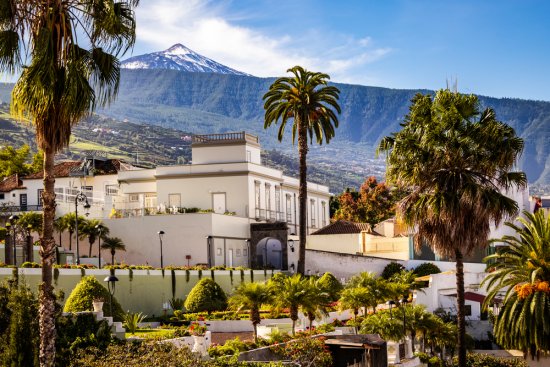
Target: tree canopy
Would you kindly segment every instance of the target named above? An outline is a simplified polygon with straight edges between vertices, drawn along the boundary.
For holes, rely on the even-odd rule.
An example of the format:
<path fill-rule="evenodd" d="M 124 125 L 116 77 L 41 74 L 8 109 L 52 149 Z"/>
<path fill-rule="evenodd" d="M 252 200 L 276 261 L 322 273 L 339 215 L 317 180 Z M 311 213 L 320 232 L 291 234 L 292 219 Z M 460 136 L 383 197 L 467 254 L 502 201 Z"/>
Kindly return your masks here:
<path fill-rule="evenodd" d="M 11 175 L 16 173 L 22 176 L 41 171 L 43 168 L 43 156 L 42 152 L 34 153 L 31 158 L 30 146 L 24 145 L 17 149 L 9 145 L 0 148 L 0 180 Z"/>

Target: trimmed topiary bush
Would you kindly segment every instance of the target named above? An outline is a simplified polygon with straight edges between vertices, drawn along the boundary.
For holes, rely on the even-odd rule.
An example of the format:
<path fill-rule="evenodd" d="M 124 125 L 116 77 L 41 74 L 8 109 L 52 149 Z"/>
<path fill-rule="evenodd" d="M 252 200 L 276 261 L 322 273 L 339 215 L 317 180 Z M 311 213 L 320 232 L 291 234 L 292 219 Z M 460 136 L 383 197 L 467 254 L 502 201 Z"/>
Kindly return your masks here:
<path fill-rule="evenodd" d="M 396 262 L 391 262 L 385 266 L 381 275 L 382 277 L 383 278 L 387 280 L 391 278 L 393 275 L 398 273 L 405 269 L 406 268 L 402 265 Z"/>
<path fill-rule="evenodd" d="M 206 278 L 201 280 L 193 287 L 184 304 L 186 309 L 190 312 L 199 312 L 203 311 L 208 312 L 225 310 L 227 307 L 227 297 L 223 290 L 215 281 L 210 278 Z"/>
<path fill-rule="evenodd" d="M 66 312 L 76 312 L 89 311 L 93 310 L 92 303 L 94 299 L 104 299 L 103 311 L 106 316 L 113 316 L 116 321 L 122 321 L 124 314 L 125 314 L 117 300 L 113 297 L 113 315 L 110 315 L 110 304 L 109 306 L 110 296 L 109 292 L 94 276 L 84 276 L 73 290 L 66 302 L 63 311 Z"/>
<path fill-rule="evenodd" d="M 432 274 L 442 273 L 439 267 L 432 263 L 427 262 L 420 265 L 414 269 L 414 272 L 417 277 L 420 277 Z"/>

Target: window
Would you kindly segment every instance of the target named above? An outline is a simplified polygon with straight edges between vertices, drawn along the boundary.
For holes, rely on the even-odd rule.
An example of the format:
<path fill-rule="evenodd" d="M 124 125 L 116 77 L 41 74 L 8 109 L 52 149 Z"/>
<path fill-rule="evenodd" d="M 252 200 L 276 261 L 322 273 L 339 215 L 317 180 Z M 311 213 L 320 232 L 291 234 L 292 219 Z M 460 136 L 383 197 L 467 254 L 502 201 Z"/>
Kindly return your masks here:
<path fill-rule="evenodd" d="M 255 207 L 256 209 L 260 209 L 260 183 L 259 181 L 255 181 Z"/>
<path fill-rule="evenodd" d="M 241 249 L 236 249 L 236 257 L 241 257 Z"/>
<path fill-rule="evenodd" d="M 465 305 L 464 312 L 465 310 L 465 316 L 471 316 L 472 314 L 472 306 L 470 305 Z"/>
<path fill-rule="evenodd" d="M 265 186 L 265 202 L 266 210 L 269 212 L 271 209 L 271 198 L 270 193 L 271 185 L 268 183 L 266 183 Z M 268 215 L 270 214 L 268 213 L 267 213 Z"/>
<path fill-rule="evenodd" d="M 291 223 L 292 221 L 292 201 L 291 196 L 290 194 L 286 194 L 286 215 L 287 223 Z"/>
<path fill-rule="evenodd" d="M 129 197 L 129 202 L 138 202 L 139 200 L 139 194 L 130 194 Z"/>
<path fill-rule="evenodd" d="M 246 153 L 246 160 L 247 162 L 251 162 L 252 161 L 251 156 L 251 151 L 247 150 Z"/>
<path fill-rule="evenodd" d="M 316 227 L 315 216 L 315 202 L 312 198 L 312 200 L 310 200 L 310 213 L 311 223 L 311 227 L 314 228 Z"/>
<path fill-rule="evenodd" d="M 248 255 L 248 249 L 243 249 L 242 251 L 243 257 L 247 257 Z"/>
<path fill-rule="evenodd" d="M 118 185 L 105 185 L 105 195 L 108 196 L 117 196 L 118 194 Z"/>
<path fill-rule="evenodd" d="M 173 208 L 177 208 L 181 207 L 181 194 L 169 194 L 169 207 Z"/>
<path fill-rule="evenodd" d="M 38 201 L 37 199 L 38 205 L 38 206 L 42 206 L 43 204 L 42 198 L 42 194 L 44 190 L 42 189 L 38 189 L 37 191 L 37 195 Z"/>
<path fill-rule="evenodd" d="M 5 198 L 5 194 L 4 193 L 0 193 L 0 200 L 4 200 Z"/>
<path fill-rule="evenodd" d="M 327 224 L 326 217 L 326 202 L 324 201 L 321 202 L 322 208 L 322 225 L 324 228 Z"/>
<path fill-rule="evenodd" d="M 275 186 L 275 209 L 278 215 L 281 211 L 281 204 L 280 200 L 281 188 L 280 186 Z"/>

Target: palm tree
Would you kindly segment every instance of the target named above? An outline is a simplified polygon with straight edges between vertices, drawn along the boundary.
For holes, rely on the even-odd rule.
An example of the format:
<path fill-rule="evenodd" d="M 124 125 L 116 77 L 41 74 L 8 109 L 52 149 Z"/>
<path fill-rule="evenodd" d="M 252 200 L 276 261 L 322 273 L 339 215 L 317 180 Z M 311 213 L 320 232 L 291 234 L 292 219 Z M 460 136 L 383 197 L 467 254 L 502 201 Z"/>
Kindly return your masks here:
<path fill-rule="evenodd" d="M 341 294 L 339 302 L 341 311 L 348 310 L 352 309 L 354 316 L 355 321 L 360 310 L 364 305 L 368 303 L 371 298 L 369 291 L 363 287 L 350 287 L 344 289 Z"/>
<path fill-rule="evenodd" d="M 288 308 L 290 312 L 290 317 L 292 321 L 292 334 L 295 335 L 295 326 L 298 319 L 298 312 L 301 307 L 309 302 L 307 298 L 309 295 L 307 282 L 308 282 L 307 278 L 302 277 L 301 274 L 295 274 L 292 276 L 284 278 L 277 282 L 271 284 L 274 294 L 274 306 L 280 308 Z"/>
<path fill-rule="evenodd" d="M 335 134 L 335 127 L 338 127 L 338 119 L 335 112 L 341 112 L 338 102 L 339 91 L 336 87 L 326 85 L 330 77 L 326 74 L 308 71 L 298 65 L 286 71 L 292 73 L 294 77 L 283 77 L 276 80 L 270 87 L 269 91 L 263 96 L 265 113 L 264 129 L 280 122 L 277 140 L 282 141 L 289 118 L 293 120 L 292 133 L 292 139 L 294 144 L 297 132 L 298 138 L 298 146 L 300 166 L 299 209 L 299 257 L 297 272 L 303 275 L 305 271 L 305 257 L 307 226 L 307 169 L 306 158 L 308 150 L 308 133 L 312 143 L 314 134 L 318 144 L 329 143 Z"/>
<path fill-rule="evenodd" d="M 111 254 L 112 258 L 111 265 L 115 265 L 115 261 L 114 258 L 117 250 L 120 251 L 124 251 L 126 250 L 125 246 L 120 238 L 116 237 L 106 237 L 101 245 L 101 249 L 109 250 Z"/>
<path fill-rule="evenodd" d="M 54 323 L 55 301 L 52 284 L 52 266 L 55 254 L 55 242 L 53 238 L 53 225 L 55 213 L 55 201 L 53 167 L 56 152 L 68 145 L 72 126 L 98 106 L 102 106 L 113 100 L 117 92 L 120 74 L 117 56 L 123 54 L 135 41 L 135 24 L 132 8 L 138 5 L 139 0 L 83 0 L 79 1 L 65 0 L 46 1 L 24 0 L 7 0 L 0 9 L 0 70 L 9 73 L 21 72 L 12 92 L 11 107 L 13 115 L 30 117 L 36 128 L 37 145 L 44 152 L 44 190 L 42 194 L 44 219 L 41 243 L 43 283 L 40 288 L 40 366 L 54 366 L 55 352 L 55 327 Z M 79 47 L 79 42 L 86 45 L 87 49 Z"/>
<path fill-rule="evenodd" d="M 330 292 L 325 288 L 325 284 L 321 280 L 321 278 L 311 277 L 307 279 L 306 289 L 308 294 L 302 306 L 302 310 L 309 320 L 309 329 L 311 332 L 313 325 L 313 321 L 318 317 L 328 315 L 328 307 L 332 300 Z"/>
<path fill-rule="evenodd" d="M 406 328 L 411 334 L 413 352 L 416 352 L 415 343 L 417 335 L 421 335 L 424 336 L 427 331 L 437 327 L 436 320 L 434 319 L 438 317 L 427 311 L 425 305 L 405 305 L 395 310 L 395 317 L 398 319 L 403 319 L 403 312 L 405 312 Z"/>
<path fill-rule="evenodd" d="M 263 305 L 269 304 L 273 298 L 273 293 L 271 288 L 267 285 L 263 283 L 258 283 L 253 282 L 249 283 L 241 283 L 229 300 L 229 307 L 234 310 L 239 311 L 245 309 L 249 310 L 250 320 L 252 322 L 254 330 L 254 338 L 256 343 L 258 342 L 257 331 L 257 325 L 261 322 L 260 309 Z"/>
<path fill-rule="evenodd" d="M 403 323 L 398 317 L 393 317 L 386 311 L 367 316 L 361 325 L 361 333 L 372 334 L 378 334 L 386 340 L 400 341 L 404 337 L 403 331 Z"/>
<path fill-rule="evenodd" d="M 401 292 L 403 291 L 402 286 L 400 288 L 398 284 L 391 284 L 384 279 L 371 272 L 361 272 L 351 278 L 348 287 L 361 287 L 367 290 L 368 297 L 364 297 L 365 314 L 369 306 L 375 312 L 378 305 L 383 303 L 387 300 L 393 298 L 394 293 Z"/>
<path fill-rule="evenodd" d="M 53 224 L 54 228 L 58 233 L 59 235 L 59 245 L 61 248 L 62 244 L 62 235 L 68 228 L 68 224 L 65 217 L 63 216 L 62 216 L 55 219 Z"/>
<path fill-rule="evenodd" d="M 60 225 L 64 226 L 64 229 L 69 232 L 69 250 L 72 250 L 72 237 L 76 230 L 77 221 L 76 220 L 76 215 L 74 212 L 70 212 L 61 217 L 59 226 Z M 79 215 L 78 218 L 78 232 L 80 233 L 84 230 L 86 226 L 87 218 L 83 216 Z M 78 239 L 81 239 L 80 234 Z"/>
<path fill-rule="evenodd" d="M 526 178 L 523 172 L 510 172 L 523 148 L 523 142 L 508 125 L 496 120 L 494 111 L 489 108 L 480 113 L 478 98 L 473 95 L 464 95 L 446 90 L 439 90 L 435 96 L 418 94 L 413 98 L 409 113 L 406 117 L 401 131 L 383 139 L 378 150 L 387 153 L 387 177 L 390 183 L 409 189 L 409 193 L 399 202 L 397 210 L 399 218 L 411 228 L 415 229 L 415 245 L 418 250 L 424 242 L 428 244 L 440 255 L 454 258 L 456 262 L 459 367 L 466 366 L 463 256 L 486 245 L 491 222 L 499 223 L 503 217 L 516 215 L 518 208 L 517 203 L 500 191 L 525 186 Z"/>
<path fill-rule="evenodd" d="M 97 239 L 99 235 L 98 227 L 101 227 L 101 237 L 104 238 L 108 237 L 109 233 L 108 227 L 104 226 L 102 221 L 97 219 L 91 219 L 84 221 L 82 226 L 79 230 L 80 239 L 88 239 L 89 245 L 89 252 L 88 256 L 92 258 L 92 253 L 93 245 Z"/>
<path fill-rule="evenodd" d="M 506 244 L 495 254 L 487 257 L 488 266 L 493 271 L 487 276 L 482 285 L 486 285 L 488 290 L 485 306 L 498 302 L 504 302 L 494 324 L 494 335 L 496 340 L 502 347 L 522 350 L 525 355 L 530 354 L 533 358 L 541 353 L 550 352 L 550 292 L 550 219 L 543 210 L 538 210 L 534 215 L 524 210 L 523 217 L 518 219 L 522 226 L 511 223 L 505 224 L 516 232 L 514 236 L 507 235 L 500 239 L 493 241 Z M 496 300 L 501 292 L 505 293 L 503 300 Z"/>

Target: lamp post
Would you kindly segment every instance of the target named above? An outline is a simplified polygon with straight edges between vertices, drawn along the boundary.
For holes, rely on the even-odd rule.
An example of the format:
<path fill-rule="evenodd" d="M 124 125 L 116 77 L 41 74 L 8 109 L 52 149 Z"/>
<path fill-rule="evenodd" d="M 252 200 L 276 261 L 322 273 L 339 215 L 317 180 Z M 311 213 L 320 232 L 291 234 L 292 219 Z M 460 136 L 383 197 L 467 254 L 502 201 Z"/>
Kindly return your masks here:
<path fill-rule="evenodd" d="M 396 304 L 395 301 L 391 300 L 386 303 L 389 305 L 390 315 L 390 319 L 393 319 L 392 311 L 392 307 Z"/>
<path fill-rule="evenodd" d="M 404 341 L 406 341 L 406 312 L 405 308 L 407 303 L 408 303 L 408 299 L 404 297 L 401 301 L 401 302 L 403 309 L 403 327 L 404 337 Z"/>
<path fill-rule="evenodd" d="M 289 239 L 287 242 L 289 249 L 290 247 L 291 252 L 294 252 L 295 251 L 295 247 L 294 245 L 295 241 L 293 239 Z"/>
<path fill-rule="evenodd" d="M 110 275 L 103 280 L 107 283 L 110 296 L 110 302 L 109 306 L 110 312 L 110 316 L 113 317 L 112 305 L 113 303 L 113 298 L 115 291 L 116 282 L 119 281 L 117 277 L 113 275 Z"/>
<path fill-rule="evenodd" d="M 78 221 L 78 206 L 79 204 L 83 204 L 84 209 L 89 209 L 90 205 L 88 201 L 86 196 L 80 191 L 75 197 L 75 222 L 76 244 L 76 261 L 77 265 L 80 265 L 79 246 Z"/>
<path fill-rule="evenodd" d="M 98 239 L 98 268 L 101 269 L 101 243 L 102 231 L 103 227 L 99 224 L 95 226 L 95 228 L 99 234 Z"/>
<path fill-rule="evenodd" d="M 13 265 L 17 266 L 16 245 L 16 223 L 19 218 L 20 217 L 16 215 L 12 215 L 8 218 L 12 231 L 12 235 L 13 261 Z"/>
<path fill-rule="evenodd" d="M 163 269 L 163 243 L 162 238 L 163 240 L 163 235 L 166 233 L 162 230 L 158 232 L 160 243 L 160 259 L 161 269 Z"/>

